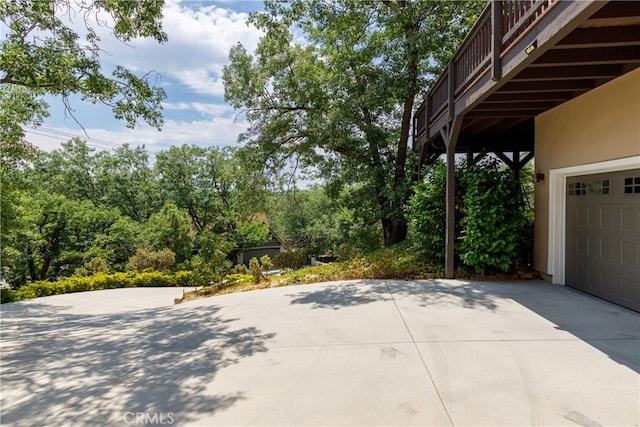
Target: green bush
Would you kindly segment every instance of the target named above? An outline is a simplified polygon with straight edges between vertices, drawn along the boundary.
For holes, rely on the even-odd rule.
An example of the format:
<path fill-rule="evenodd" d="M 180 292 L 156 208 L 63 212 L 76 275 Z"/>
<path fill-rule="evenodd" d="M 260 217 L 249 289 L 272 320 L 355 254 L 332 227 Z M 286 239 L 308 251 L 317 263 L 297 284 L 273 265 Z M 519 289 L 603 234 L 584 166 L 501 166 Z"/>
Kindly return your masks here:
<path fill-rule="evenodd" d="M 253 276 L 249 274 L 231 274 L 226 276 L 223 282 L 225 283 L 225 287 L 233 286 L 245 283 L 249 283 L 253 281 Z"/>
<path fill-rule="evenodd" d="M 56 282 L 38 281 L 23 286 L 16 290 L 2 289 L 1 298 L 2 303 L 22 300 L 46 296 L 77 292 L 130 287 L 162 287 L 185 286 L 191 285 L 191 272 L 181 271 L 174 274 L 151 271 L 147 272 L 132 272 L 108 274 L 100 273 L 90 276 L 73 276 Z"/>
<path fill-rule="evenodd" d="M 274 264 L 269 256 L 270 255 L 265 255 L 260 258 L 260 262 L 262 270 L 266 272 L 273 269 Z"/>
<path fill-rule="evenodd" d="M 249 266 L 250 273 L 253 278 L 254 283 L 259 283 L 264 277 L 259 262 L 257 258 L 254 257 L 250 259 Z"/>
<path fill-rule="evenodd" d="M 11 289 L 0 288 L 0 303 L 6 303 L 16 301 L 17 299 L 16 291 Z"/>
<path fill-rule="evenodd" d="M 446 165 L 440 160 L 430 166 L 424 168 L 425 179 L 414 186 L 414 195 L 410 201 L 409 208 L 409 218 L 415 240 L 419 248 L 431 262 L 437 265 L 444 265 L 445 248 L 446 188 Z"/>
<path fill-rule="evenodd" d="M 514 179 L 511 171 L 500 166 L 496 159 L 489 159 L 472 166 L 458 165 L 456 173 L 456 254 L 464 267 L 477 273 L 512 272 L 520 263 L 525 263 L 531 241 L 530 233 L 532 220 L 527 218 L 522 190 Z M 419 249 L 424 252 L 428 263 L 440 266 L 444 264 L 445 245 L 446 189 L 446 165 L 439 161 L 425 169 L 425 181 L 414 185 L 414 195 L 409 204 L 409 217 L 413 236 Z"/>
<path fill-rule="evenodd" d="M 167 271 L 176 263 L 176 256 L 174 252 L 169 249 L 163 249 L 159 251 L 155 251 L 148 249 L 137 249 L 135 255 L 131 257 L 127 263 L 127 270 L 141 271 L 150 269 L 158 271 Z"/>
<path fill-rule="evenodd" d="M 477 273 L 512 272 L 521 262 L 520 258 L 523 235 L 528 224 L 521 201 L 520 187 L 514 179 L 510 170 L 500 169 L 497 160 L 489 160 L 468 168 L 463 184 L 466 189 L 464 198 L 465 214 L 461 239 L 460 258 L 463 263 L 471 268 Z"/>
<path fill-rule="evenodd" d="M 303 267 L 306 263 L 307 256 L 304 252 L 300 251 L 284 251 L 277 254 L 273 259 L 273 263 L 276 268 L 283 269 L 291 269 L 295 270 Z"/>
<path fill-rule="evenodd" d="M 182 270 L 184 271 L 179 271 L 174 274 L 175 282 L 176 286 L 182 287 L 193 286 L 191 283 L 192 283 L 192 274 L 190 271 L 186 271 Z"/>
<path fill-rule="evenodd" d="M 248 268 L 243 264 L 236 264 L 232 269 L 232 274 L 248 274 L 249 272 Z"/>

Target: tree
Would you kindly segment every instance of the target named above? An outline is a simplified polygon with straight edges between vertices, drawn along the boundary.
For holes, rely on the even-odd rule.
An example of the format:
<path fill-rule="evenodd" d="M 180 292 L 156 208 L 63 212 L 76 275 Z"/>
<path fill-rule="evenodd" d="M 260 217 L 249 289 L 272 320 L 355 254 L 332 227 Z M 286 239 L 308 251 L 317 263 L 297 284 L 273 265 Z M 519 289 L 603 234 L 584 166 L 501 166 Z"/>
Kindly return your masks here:
<path fill-rule="evenodd" d="M 371 204 L 361 203 L 359 194 L 360 188 L 356 186 L 339 189 L 327 188 L 326 186 L 314 185 L 304 190 L 296 189 L 285 193 L 272 195 L 269 215 L 270 224 L 287 245 L 309 254 L 320 255 L 329 253 L 336 254 L 340 253 L 344 256 L 366 252 L 380 248 L 381 235 L 375 215 L 367 211 Z"/>
<path fill-rule="evenodd" d="M 96 174 L 95 178 L 98 191 L 102 196 L 102 202 L 109 206 L 119 208 L 122 214 L 130 217 L 139 222 L 147 220 L 153 213 L 158 211 L 163 205 L 163 196 L 160 191 L 154 171 L 149 162 L 149 156 L 144 147 L 138 146 L 132 149 L 127 143 L 118 148 L 111 154 L 104 152 L 99 153 L 96 163 Z"/>
<path fill-rule="evenodd" d="M 109 77 L 103 71 L 99 62 L 102 51 L 96 26 L 109 26 L 115 39 L 128 42 L 137 37 L 152 38 L 161 43 L 168 39 L 161 26 L 163 0 L 118 1 L 108 0 L 26 0 L 22 1 L 0 0 L 0 18 L 3 30 L 3 38 L 0 44 L 0 140 L 4 144 L 20 144 L 24 136 L 23 125 L 40 125 L 49 114 L 45 95 L 61 96 L 67 114 L 73 115 L 70 98 L 73 93 L 92 103 L 102 103 L 112 108 L 115 118 L 124 120 L 132 128 L 141 119 L 158 129 L 162 126 L 161 103 L 165 97 L 164 90 L 149 85 L 149 75 L 139 76 L 121 66 L 116 66 Z"/>
<path fill-rule="evenodd" d="M 253 153 L 255 161 L 279 171 L 288 163 L 294 166 L 313 166 L 320 176 L 340 185 L 359 184 L 359 203 L 375 199 L 386 246 L 406 238 L 407 222 L 403 210 L 415 177 L 415 165 L 408 161 L 407 149 L 413 106 L 417 93 L 433 81 L 483 4 L 477 1 L 452 2 L 430 1 L 413 2 L 403 1 L 354 2 L 347 0 L 328 2 L 320 0 L 296 0 L 291 2 L 265 1 L 266 12 L 252 15 L 251 22 L 266 33 L 252 57 L 239 43 L 230 50 L 230 65 L 224 67 L 225 99 L 238 109 L 243 109 L 251 128 L 240 137 L 246 148 Z M 294 43 L 292 31 L 296 26 L 306 37 L 305 44 Z"/>
<path fill-rule="evenodd" d="M 65 113 L 75 119 L 70 97 L 77 95 L 84 101 L 104 104 L 112 108 L 115 117 L 125 121 L 128 127 L 134 127 L 140 119 L 159 129 L 163 123 L 161 102 L 166 98 L 163 89 L 150 86 L 151 73 L 140 76 L 121 66 L 116 66 L 109 77 L 102 69 L 100 62 L 101 46 L 96 27 L 108 25 L 114 37 L 124 43 L 139 37 L 156 39 L 159 43 L 168 40 L 161 26 L 163 0 L 118 1 L 110 0 L 0 0 L 0 26 L 2 33 L 0 40 L 0 158 L 2 165 L 0 172 L 1 200 L 1 237 L 4 241 L 8 232 L 15 224 L 18 199 L 18 190 L 21 186 L 16 177 L 24 162 L 33 160 L 35 150 L 24 138 L 24 126 L 40 126 L 49 114 L 46 96 L 60 97 L 65 108 Z"/>
<path fill-rule="evenodd" d="M 170 249 L 175 255 L 175 260 L 178 264 L 190 259 L 193 246 L 193 236 L 191 232 L 191 223 L 190 218 L 187 212 L 178 208 L 173 202 L 166 202 L 161 211 L 152 215 L 147 224 L 146 231 L 148 235 L 147 239 L 153 249 L 157 251 L 164 249 Z"/>

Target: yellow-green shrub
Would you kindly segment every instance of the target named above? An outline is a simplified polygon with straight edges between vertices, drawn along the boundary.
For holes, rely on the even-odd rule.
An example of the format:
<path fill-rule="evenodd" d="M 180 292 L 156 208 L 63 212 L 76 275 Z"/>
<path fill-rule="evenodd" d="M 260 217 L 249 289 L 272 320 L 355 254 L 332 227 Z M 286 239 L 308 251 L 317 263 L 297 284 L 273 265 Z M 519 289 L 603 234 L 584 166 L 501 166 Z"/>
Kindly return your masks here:
<path fill-rule="evenodd" d="M 2 303 L 22 300 L 45 296 L 87 291 L 132 287 L 159 287 L 190 286 L 191 273 L 187 271 L 181 271 L 174 274 L 155 271 L 137 272 L 131 271 L 124 273 L 116 273 L 112 274 L 98 273 L 91 276 L 75 276 L 63 279 L 55 282 L 39 281 L 25 285 L 16 290 L 3 290 L 0 296 Z"/>

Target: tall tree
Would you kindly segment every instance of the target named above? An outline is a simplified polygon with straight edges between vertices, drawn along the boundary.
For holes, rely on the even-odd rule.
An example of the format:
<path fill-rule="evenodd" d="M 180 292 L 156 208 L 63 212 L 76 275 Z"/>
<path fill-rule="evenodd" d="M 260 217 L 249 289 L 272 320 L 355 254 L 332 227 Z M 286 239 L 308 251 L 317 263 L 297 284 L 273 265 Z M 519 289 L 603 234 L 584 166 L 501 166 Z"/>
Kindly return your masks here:
<path fill-rule="evenodd" d="M 195 229 L 200 232 L 209 227 L 213 227 L 218 232 L 232 231 L 238 220 L 248 219 L 251 215 L 259 212 L 263 197 L 262 185 L 252 175 L 241 170 L 236 158 L 236 153 L 233 149 L 212 147 L 204 148 L 193 145 L 183 145 L 158 153 L 156 160 L 156 169 L 162 192 L 180 208 L 188 211 Z"/>
<path fill-rule="evenodd" d="M 233 106 L 244 111 L 251 128 L 240 137 L 247 149 L 253 151 L 255 160 L 276 170 L 287 164 L 313 166 L 323 178 L 343 184 L 360 184 L 362 201 L 376 200 L 386 246 L 406 238 L 407 222 L 403 211 L 415 175 L 407 156 L 413 106 L 418 92 L 425 89 L 440 71 L 482 6 L 478 1 L 398 1 L 356 2 L 349 0 L 296 0 L 289 2 L 265 1 L 265 12 L 252 15 L 251 22 L 266 33 L 253 56 L 239 43 L 230 52 L 231 64 L 224 68 L 225 97 Z"/>
<path fill-rule="evenodd" d="M 144 146 L 131 147 L 126 143 L 112 153 L 102 152 L 98 154 L 96 161 L 97 174 L 96 179 L 96 186 L 104 201 L 109 206 L 118 207 L 122 213 L 140 222 L 147 220 L 151 214 L 159 210 L 162 206 L 164 201 L 153 169 L 150 164 L 149 155 Z"/>

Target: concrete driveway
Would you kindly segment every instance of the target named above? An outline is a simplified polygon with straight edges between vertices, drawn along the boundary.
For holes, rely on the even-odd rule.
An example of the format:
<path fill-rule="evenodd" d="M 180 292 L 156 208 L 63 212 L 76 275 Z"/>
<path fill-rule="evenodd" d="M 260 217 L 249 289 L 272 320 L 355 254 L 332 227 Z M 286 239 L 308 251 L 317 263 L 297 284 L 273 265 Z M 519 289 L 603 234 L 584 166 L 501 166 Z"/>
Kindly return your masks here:
<path fill-rule="evenodd" d="M 640 425 L 640 315 L 567 288 L 538 281 L 501 283 L 431 280 L 427 281 L 359 281 L 295 286 L 221 296 L 171 306 L 174 297 L 182 295 L 182 289 L 123 289 L 57 296 L 1 305 L 1 423 L 9 426 L 62 425 L 352 425 L 559 426 Z"/>

